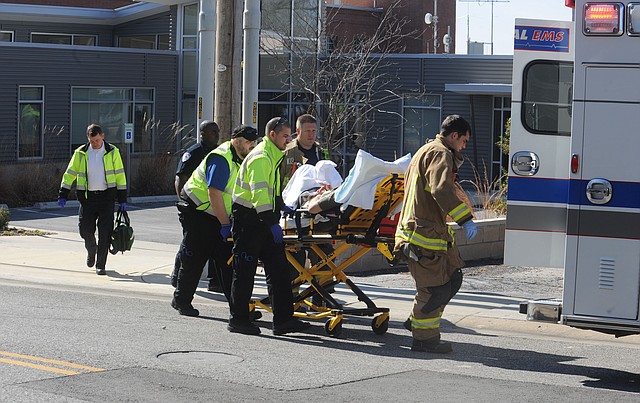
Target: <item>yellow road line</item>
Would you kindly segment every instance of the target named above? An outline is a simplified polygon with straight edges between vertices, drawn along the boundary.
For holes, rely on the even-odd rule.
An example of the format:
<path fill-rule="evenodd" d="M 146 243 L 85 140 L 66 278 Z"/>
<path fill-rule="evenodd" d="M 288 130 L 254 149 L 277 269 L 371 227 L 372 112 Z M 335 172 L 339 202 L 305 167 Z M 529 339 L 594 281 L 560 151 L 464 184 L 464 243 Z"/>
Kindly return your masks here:
<path fill-rule="evenodd" d="M 71 371 L 53 367 L 32 363 L 21 361 L 5 358 L 0 358 L 0 362 L 32 368 L 37 369 L 58 373 L 68 375 L 77 375 L 81 373 L 79 372 Z"/>
<path fill-rule="evenodd" d="M 104 371 L 105 369 L 88 366 L 57 360 L 34 356 L 2 351 L 0 351 L 0 356 L 4 356 L 45 363 L 94 372 Z M 0 357 L 0 362 L 30 367 L 49 371 L 73 375 L 79 374 L 79 372 L 70 371 L 48 366 L 9 359 Z"/>

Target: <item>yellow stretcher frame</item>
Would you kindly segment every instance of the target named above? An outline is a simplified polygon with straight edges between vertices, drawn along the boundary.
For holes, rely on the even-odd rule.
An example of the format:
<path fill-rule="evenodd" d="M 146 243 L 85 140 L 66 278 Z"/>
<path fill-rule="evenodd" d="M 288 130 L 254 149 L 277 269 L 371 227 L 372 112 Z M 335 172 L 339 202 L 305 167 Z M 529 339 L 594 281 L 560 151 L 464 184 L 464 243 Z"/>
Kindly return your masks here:
<path fill-rule="evenodd" d="M 358 208 L 346 211 L 341 218 L 336 234 L 314 233 L 312 220 L 307 235 L 293 228 L 284 228 L 285 234 L 297 231 L 297 235 L 285 235 L 284 240 L 287 258 L 290 263 L 299 273 L 298 277 L 292 281 L 292 290 L 297 289 L 305 283 L 310 285 L 294 298 L 294 315 L 300 318 L 316 320 L 326 320 L 325 331 L 329 336 L 339 336 L 342 331 L 343 318 L 347 315 L 360 316 L 374 316 L 371 325 L 374 334 L 383 335 L 388 330 L 389 318 L 389 308 L 378 307 L 343 271 L 363 256 L 375 246 L 390 262 L 393 258 L 391 252 L 394 242 L 393 235 L 379 236 L 380 223 L 401 205 L 404 191 L 404 175 L 392 174 L 382 179 L 376 188 L 373 208 L 369 210 Z M 346 307 L 334 299 L 328 290 L 339 283 L 344 283 L 357 296 L 358 300 L 366 304 L 367 308 L 354 308 Z M 291 254 L 303 247 L 311 249 L 320 257 L 320 261 L 309 268 L 302 267 Z M 273 312 L 266 298 L 261 300 L 252 300 L 250 309 L 257 307 Z M 338 264 L 336 258 L 349 249 L 353 245 L 357 245 L 357 249 L 351 257 Z M 334 252 L 327 256 L 318 245 L 322 243 L 330 243 L 335 245 Z M 295 216 L 300 228 L 300 217 L 306 210 L 297 210 Z M 321 305 L 312 303 L 317 298 L 321 298 Z M 306 307 L 306 312 L 301 311 L 302 306 Z"/>

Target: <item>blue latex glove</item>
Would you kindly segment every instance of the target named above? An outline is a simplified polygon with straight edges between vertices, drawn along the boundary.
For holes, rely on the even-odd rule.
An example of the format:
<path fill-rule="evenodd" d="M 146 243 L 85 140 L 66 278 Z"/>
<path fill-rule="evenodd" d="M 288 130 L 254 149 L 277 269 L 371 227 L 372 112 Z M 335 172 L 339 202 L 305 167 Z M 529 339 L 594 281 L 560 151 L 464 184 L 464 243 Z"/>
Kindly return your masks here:
<path fill-rule="evenodd" d="M 478 229 L 475 223 L 471 220 L 463 224 L 462 226 L 464 229 L 466 233 L 466 238 L 470 240 L 474 239 L 477 234 L 478 230 Z"/>
<path fill-rule="evenodd" d="M 121 211 L 126 211 L 127 204 L 125 203 L 127 202 L 123 202 L 119 204 L 119 207 Z"/>
<path fill-rule="evenodd" d="M 225 224 L 221 225 L 220 233 L 222 237 L 222 238 L 225 242 L 227 239 L 232 237 L 231 232 L 231 224 Z"/>
<path fill-rule="evenodd" d="M 277 244 L 281 244 L 283 241 L 283 231 L 279 224 L 273 224 L 270 228 L 274 241 Z"/>
<path fill-rule="evenodd" d="M 62 198 L 58 198 L 57 203 L 60 206 L 58 207 L 64 208 L 66 204 L 66 199 Z"/>

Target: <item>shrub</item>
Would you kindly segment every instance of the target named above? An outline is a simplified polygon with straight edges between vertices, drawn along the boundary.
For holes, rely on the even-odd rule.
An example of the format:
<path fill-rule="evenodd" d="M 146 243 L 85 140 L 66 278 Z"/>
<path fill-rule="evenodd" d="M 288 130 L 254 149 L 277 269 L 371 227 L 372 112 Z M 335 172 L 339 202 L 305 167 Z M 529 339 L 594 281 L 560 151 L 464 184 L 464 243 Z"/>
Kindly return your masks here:
<path fill-rule="evenodd" d="M 505 215 L 507 206 L 506 197 L 508 185 L 505 179 L 506 175 L 504 173 L 499 177 L 494 180 L 490 179 L 486 167 L 481 175 L 474 166 L 474 180 L 463 180 L 459 184 L 470 184 L 476 193 L 475 205 L 482 210 L 487 211 L 487 218 L 497 217 Z"/>
<path fill-rule="evenodd" d="M 138 163 L 138 167 L 133 177 L 131 186 L 132 196 L 166 195 L 175 193 L 173 178 L 173 172 L 175 172 L 175 168 L 173 160 L 169 153 L 146 156 L 141 158 Z"/>
<path fill-rule="evenodd" d="M 62 174 L 59 168 L 52 164 L 44 164 L 40 163 L 17 166 L 12 169 L 11 175 L 5 176 L 0 187 L 2 190 L 2 201 L 11 206 L 32 206 L 34 203 L 56 199 Z"/>
<path fill-rule="evenodd" d="M 6 208 L 4 206 L 0 207 L 0 231 L 3 231 L 7 229 L 10 221 L 10 211 Z"/>

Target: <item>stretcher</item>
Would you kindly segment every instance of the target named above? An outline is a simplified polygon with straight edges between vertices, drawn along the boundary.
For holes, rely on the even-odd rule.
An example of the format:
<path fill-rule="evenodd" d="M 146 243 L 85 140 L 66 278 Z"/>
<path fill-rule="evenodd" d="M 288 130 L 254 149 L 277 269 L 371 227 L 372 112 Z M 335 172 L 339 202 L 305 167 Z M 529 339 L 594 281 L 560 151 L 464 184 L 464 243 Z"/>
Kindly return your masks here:
<path fill-rule="evenodd" d="M 328 335 L 337 336 L 341 334 L 344 316 L 373 316 L 371 326 L 374 333 L 380 335 L 387 333 L 389 322 L 389 308 L 379 307 L 343 272 L 375 247 L 391 262 L 395 228 L 389 216 L 398 211 L 402 203 L 404 187 L 403 174 L 390 174 L 380 181 L 377 185 L 372 209 L 355 208 L 347 207 L 337 218 L 337 227 L 329 233 L 319 232 L 320 225 L 314 225 L 314 217 L 309 217 L 309 226 L 303 226 L 302 221 L 309 212 L 302 209 L 295 211 L 295 225 L 284 227 L 284 240 L 287 258 L 299 274 L 292 282 L 292 290 L 301 290 L 294 298 L 294 315 L 299 318 L 315 320 L 325 320 L 325 330 Z M 336 300 L 331 293 L 335 285 L 342 283 L 367 306 L 363 308 L 348 307 Z M 312 249 L 319 257 L 319 261 L 308 268 L 297 262 L 293 254 L 303 248 Z M 253 300 L 251 310 L 257 306 L 270 312 L 271 308 L 266 298 L 261 300 Z M 321 250 L 320 244 L 331 244 L 335 250 L 328 255 Z M 351 256 L 343 260 L 341 256 L 353 246 L 356 246 Z"/>

